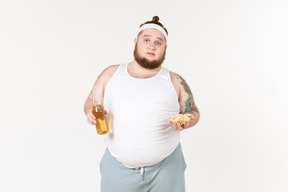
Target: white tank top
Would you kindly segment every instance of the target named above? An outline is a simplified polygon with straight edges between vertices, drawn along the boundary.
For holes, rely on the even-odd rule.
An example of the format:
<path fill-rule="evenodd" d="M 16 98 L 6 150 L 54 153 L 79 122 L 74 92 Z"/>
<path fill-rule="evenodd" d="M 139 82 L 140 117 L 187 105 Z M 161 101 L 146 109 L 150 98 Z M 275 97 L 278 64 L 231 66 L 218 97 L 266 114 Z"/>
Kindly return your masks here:
<path fill-rule="evenodd" d="M 121 64 L 118 68 L 107 85 L 104 94 L 104 108 L 113 116 L 113 134 L 108 134 L 104 135 L 104 141 L 112 155 L 126 166 L 132 168 L 144 167 L 153 165 L 159 162 L 172 153 L 179 143 L 180 137 L 180 132 L 171 126 L 169 122 L 172 116 L 179 113 L 180 109 L 177 93 L 172 83 L 168 69 L 162 67 L 158 74 L 153 77 L 144 79 L 138 79 L 129 75 L 127 69 L 128 64 Z"/>

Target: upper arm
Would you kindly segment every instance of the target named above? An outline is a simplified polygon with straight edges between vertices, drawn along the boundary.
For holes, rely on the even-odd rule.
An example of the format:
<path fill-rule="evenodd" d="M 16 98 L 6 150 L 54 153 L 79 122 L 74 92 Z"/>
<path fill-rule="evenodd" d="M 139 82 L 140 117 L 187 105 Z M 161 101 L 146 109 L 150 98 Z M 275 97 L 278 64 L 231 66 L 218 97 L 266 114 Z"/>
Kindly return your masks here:
<path fill-rule="evenodd" d="M 178 74 L 171 72 L 170 71 L 171 80 L 176 91 L 178 95 L 178 99 L 180 106 L 181 113 L 192 113 L 196 112 L 199 113 L 199 112 L 195 104 L 195 103 L 191 90 L 189 86 L 183 78 Z"/>
<path fill-rule="evenodd" d="M 106 86 L 116 71 L 118 69 L 119 65 L 112 65 L 103 70 L 103 71 L 97 78 L 96 82 L 94 84 L 92 89 L 96 90 L 101 103 L 103 104 L 104 93 L 105 91 Z M 87 98 L 92 100 L 92 95 L 91 92 L 89 96 Z"/>

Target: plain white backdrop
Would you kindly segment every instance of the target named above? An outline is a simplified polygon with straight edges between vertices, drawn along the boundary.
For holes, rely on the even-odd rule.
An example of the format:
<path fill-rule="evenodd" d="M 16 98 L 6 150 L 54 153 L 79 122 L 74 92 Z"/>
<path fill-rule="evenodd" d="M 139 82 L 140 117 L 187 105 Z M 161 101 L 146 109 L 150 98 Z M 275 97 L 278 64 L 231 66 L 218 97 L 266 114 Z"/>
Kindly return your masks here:
<path fill-rule="evenodd" d="M 164 66 L 184 77 L 190 86 L 201 115 L 199 123 L 194 127 L 181 133 L 181 141 L 187 165 L 186 176 L 187 192 L 284 192 L 288 191 L 288 133 L 287 129 L 288 99 L 287 73 L 288 54 L 288 2 L 284 0 L 205 0 L 179 1 L 150 0 L 142 1 L 56 0 L 44 1 L 28 0 L 24 1 L 16 0 L 8 1 L 0 0 L 0 83 L 1 87 L 0 102 L 0 192 L 21 191 L 40 192 L 90 192 L 100 191 L 99 163 L 105 148 L 102 138 L 96 134 L 95 128 L 87 123 L 83 109 L 83 105 L 98 75 L 109 65 L 128 62 L 133 59 L 134 39 L 139 25 L 157 15 L 168 30 L 169 36 L 166 60 Z"/>

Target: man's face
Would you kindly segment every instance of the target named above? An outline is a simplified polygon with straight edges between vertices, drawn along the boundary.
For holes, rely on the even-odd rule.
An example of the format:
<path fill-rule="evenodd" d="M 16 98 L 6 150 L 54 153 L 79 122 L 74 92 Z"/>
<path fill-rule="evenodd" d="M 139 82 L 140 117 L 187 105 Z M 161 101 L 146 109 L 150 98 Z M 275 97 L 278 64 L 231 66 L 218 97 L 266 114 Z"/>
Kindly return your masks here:
<path fill-rule="evenodd" d="M 159 31 L 155 29 L 149 28 L 148 29 L 144 29 L 139 35 L 137 39 L 135 39 L 135 42 L 134 57 L 138 64 L 143 67 L 149 69 L 153 69 L 159 67 L 163 62 L 165 58 L 166 48 L 167 47 L 165 38 L 163 34 Z"/>

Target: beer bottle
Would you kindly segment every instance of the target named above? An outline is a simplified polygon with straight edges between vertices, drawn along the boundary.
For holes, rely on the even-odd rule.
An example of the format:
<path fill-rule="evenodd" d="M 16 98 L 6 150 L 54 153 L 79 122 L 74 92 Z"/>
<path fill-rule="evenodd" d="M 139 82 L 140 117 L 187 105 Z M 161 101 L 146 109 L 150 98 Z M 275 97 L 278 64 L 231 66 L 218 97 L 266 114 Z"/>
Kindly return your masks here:
<path fill-rule="evenodd" d="M 108 131 L 108 129 L 106 121 L 105 112 L 101 104 L 97 93 L 96 90 L 92 89 L 92 94 L 93 108 L 92 112 L 93 114 L 96 118 L 96 129 L 97 133 L 101 135 L 107 133 Z"/>

